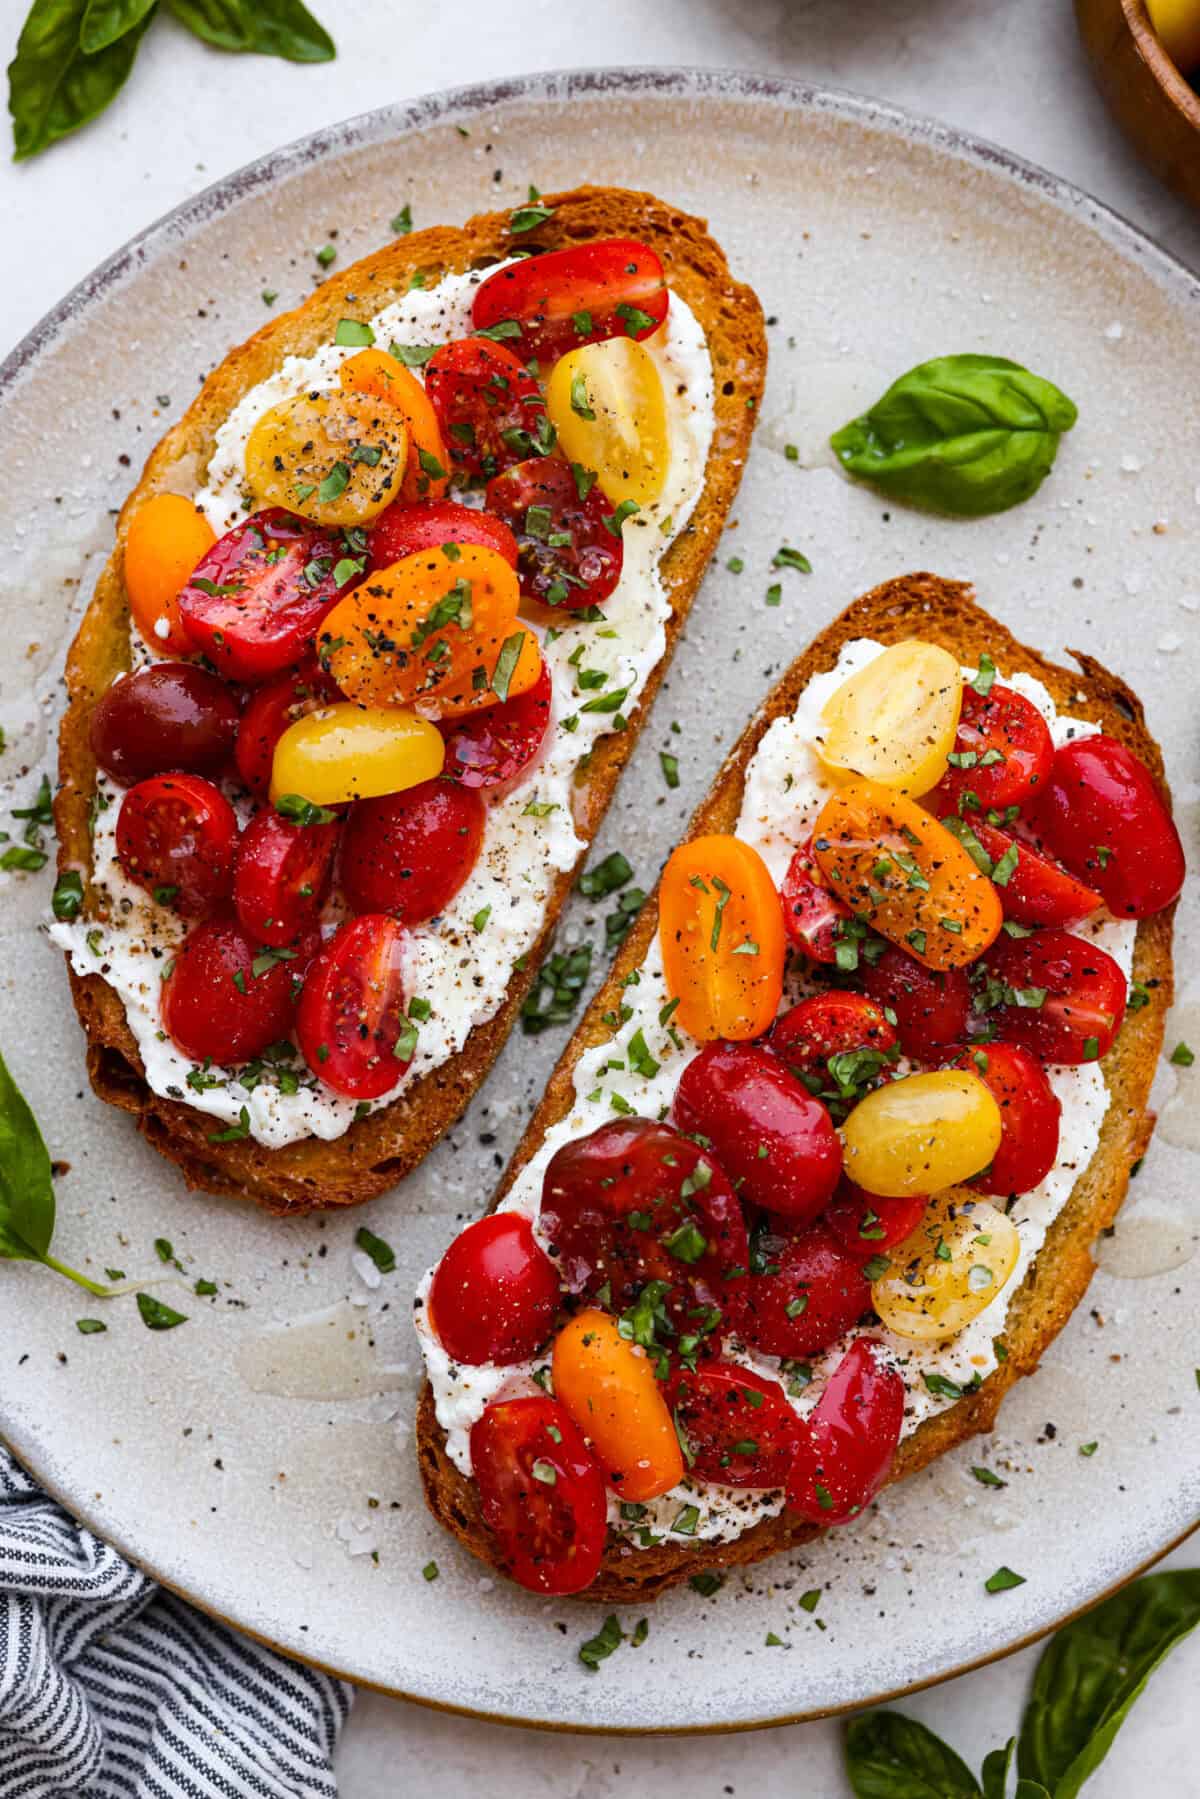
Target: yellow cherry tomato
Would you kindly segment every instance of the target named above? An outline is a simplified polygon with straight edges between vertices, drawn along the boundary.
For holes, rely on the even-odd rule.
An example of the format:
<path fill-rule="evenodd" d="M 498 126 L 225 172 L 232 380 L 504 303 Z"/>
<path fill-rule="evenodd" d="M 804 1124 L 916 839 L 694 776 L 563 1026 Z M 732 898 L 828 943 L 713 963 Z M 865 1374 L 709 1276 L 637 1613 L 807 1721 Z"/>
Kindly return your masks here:
<path fill-rule="evenodd" d="M 825 885 L 861 919 L 931 969 L 940 970 L 967 965 L 983 954 L 999 933 L 1003 920 L 999 894 L 959 841 L 915 801 L 869 780 L 856 779 L 836 790 L 819 813 L 813 835 L 814 857 Z"/>
<path fill-rule="evenodd" d="M 580 347 L 561 357 L 552 369 L 546 387 L 546 408 L 565 456 L 598 474 L 601 489 L 616 504 L 629 499 L 641 507 L 652 503 L 663 490 L 669 466 L 669 441 L 663 385 L 653 358 L 640 342 L 622 336 Z"/>
<path fill-rule="evenodd" d="M 1188 75 L 1200 68 L 1200 0 L 1147 0 L 1150 19 L 1166 51 L 1181 73 Z"/>
<path fill-rule="evenodd" d="M 297 795 L 323 807 L 397 792 L 439 775 L 444 761 L 444 740 L 435 726 L 411 712 L 392 708 L 362 707 L 346 702 L 324 707 L 296 720 L 279 738 L 273 754 L 270 793 L 273 803 L 284 795 Z"/>
<path fill-rule="evenodd" d="M 958 1334 L 992 1303 L 1013 1274 L 1021 1250 L 1018 1233 L 1010 1218 L 994 1206 L 967 1193 L 943 1193 L 932 1201 L 921 1224 L 905 1239 L 888 1251 L 889 1271 L 872 1283 L 872 1303 L 883 1324 L 897 1335 L 919 1342 L 940 1342 Z"/>
<path fill-rule="evenodd" d="M 610 1486 L 625 1500 L 643 1503 L 668 1491 L 683 1478 L 684 1466 L 679 1440 L 652 1364 L 643 1350 L 621 1336 L 615 1318 L 597 1309 L 588 1309 L 576 1315 L 556 1336 L 552 1359 L 553 1391 L 589 1442 Z"/>
<path fill-rule="evenodd" d="M 278 403 L 259 419 L 250 434 L 245 451 L 246 477 L 259 506 L 278 505 L 325 526 L 351 526 L 369 522 L 399 496 L 407 463 L 409 436 L 402 412 L 371 394 L 305 392 Z"/>
<path fill-rule="evenodd" d="M 698 1040 L 750 1040 L 768 1030 L 780 1004 L 786 948 L 782 911 L 775 884 L 757 851 L 730 833 L 701 836 L 678 846 L 666 863 L 661 882 L 659 931 L 667 990 L 678 1002 L 677 1023 Z"/>
<path fill-rule="evenodd" d="M 145 642 L 159 655 L 188 655 L 194 651 L 178 609 L 178 595 L 198 563 L 216 541 L 212 527 L 191 501 L 180 495 L 164 493 L 150 498 L 133 516 L 126 535 L 123 568 L 131 614 Z"/>
<path fill-rule="evenodd" d="M 397 498 L 407 501 L 442 497 L 448 485 L 450 462 L 432 405 L 420 381 L 394 356 L 375 348 L 367 348 L 344 361 L 339 371 L 339 382 L 348 393 L 371 395 L 388 403 L 402 414 L 409 434 L 407 463 Z"/>
<path fill-rule="evenodd" d="M 837 780 L 858 775 L 915 798 L 931 790 L 946 772 L 948 755 L 953 750 L 962 704 L 962 678 L 957 660 L 941 647 L 908 639 L 889 648 L 839 686 L 823 708 L 817 752 L 824 765 Z"/>
<path fill-rule="evenodd" d="M 936 1193 L 974 1177 L 990 1164 L 1000 1143 L 1002 1126 L 1000 1108 L 990 1091 L 976 1075 L 959 1069 L 915 1074 L 887 1083 L 866 1095 L 847 1116 L 843 1126 L 845 1173 L 861 1188 L 887 1198 Z"/>
<path fill-rule="evenodd" d="M 431 716 L 448 717 L 486 708 L 533 687 L 541 670 L 541 658 L 536 636 L 518 620 L 519 582 L 511 565 L 494 550 L 477 545 L 449 545 L 407 556 L 367 580 L 333 608 L 323 622 L 320 638 L 323 659 L 342 693 L 363 705 L 412 706 Z"/>

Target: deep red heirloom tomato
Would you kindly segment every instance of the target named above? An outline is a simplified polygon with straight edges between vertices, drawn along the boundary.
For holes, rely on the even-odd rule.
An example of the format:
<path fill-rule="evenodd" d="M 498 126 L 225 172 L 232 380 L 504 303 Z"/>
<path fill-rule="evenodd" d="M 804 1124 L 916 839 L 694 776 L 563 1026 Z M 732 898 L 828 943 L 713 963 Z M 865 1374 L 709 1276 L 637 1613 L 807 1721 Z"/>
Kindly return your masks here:
<path fill-rule="evenodd" d="M 396 793 L 355 803 L 344 826 L 341 857 L 341 882 L 348 901 L 358 911 L 388 912 L 409 925 L 417 924 L 442 912 L 466 880 L 479 855 L 487 812 L 479 792 L 463 784 L 436 778 Z"/>
<path fill-rule="evenodd" d="M 1052 850 L 1074 874 L 1101 893 L 1110 910 L 1118 917 L 1145 918 L 1169 905 L 1180 893 L 1186 869 L 1178 830 L 1148 769 L 1132 752 L 1116 740 L 1101 734 L 1075 740 L 1057 750 L 1049 785 L 1039 807 L 1038 820 Z"/>
<path fill-rule="evenodd" d="M 485 1521 L 497 1538 L 512 1577 L 528 1590 L 555 1595 L 573 1594 L 589 1586 L 598 1572 L 606 1535 L 607 1501 L 603 1477 L 576 1425 L 563 1405 L 548 1397 L 532 1396 L 490 1403 L 470 1432 L 471 1462 Z"/>
<path fill-rule="evenodd" d="M 494 550 L 516 568 L 519 547 L 507 524 L 489 512 L 446 499 L 430 499 L 409 503 L 400 501 L 387 508 L 367 530 L 369 572 L 373 574 L 408 556 L 445 545 L 475 545 Z"/>
<path fill-rule="evenodd" d="M 329 885 L 339 826 L 335 823 L 304 826 L 282 817 L 270 808 L 257 813 L 240 840 L 234 878 L 234 905 L 246 934 L 261 945 L 287 945 L 303 931 L 313 929 Z"/>
<path fill-rule="evenodd" d="M 614 505 L 600 489 L 593 474 L 557 455 L 521 461 L 488 483 L 487 506 L 510 521 L 519 541 L 518 567 L 523 597 L 571 611 L 602 605 L 618 584 L 623 566 L 623 539 L 619 528 L 613 530 Z"/>
<path fill-rule="evenodd" d="M 268 792 L 275 746 L 285 730 L 299 718 L 340 698 L 336 685 L 320 665 L 315 655 L 308 653 L 297 667 L 253 691 L 242 713 L 237 732 L 235 759 L 240 778 L 252 792 L 263 796 Z"/>
<path fill-rule="evenodd" d="M 249 1060 L 288 1035 L 294 1019 L 296 988 L 318 944 L 314 935 L 300 940 L 287 956 L 263 952 L 233 917 L 220 917 L 195 926 L 182 945 L 163 984 L 161 1013 L 164 1028 L 183 1053 L 198 1061 L 208 1058 L 224 1067 Z"/>
<path fill-rule="evenodd" d="M 808 844 L 796 850 L 788 867 L 781 890 L 785 926 L 790 943 L 814 961 L 831 965 L 836 963 L 838 944 L 842 938 L 844 923 L 852 918 L 852 914 L 819 879 L 810 840 Z"/>
<path fill-rule="evenodd" d="M 782 1486 L 786 1482 L 795 1447 L 798 1420 L 779 1383 L 733 1363 L 708 1360 L 693 1370 L 677 1368 L 664 1393 L 687 1449 L 688 1468 L 700 1480 L 738 1487 L 763 1488 Z"/>
<path fill-rule="evenodd" d="M 973 822 L 978 813 L 990 809 L 1001 811 L 1011 805 L 1026 807 L 1037 799 L 1049 776 L 1054 754 L 1052 738 L 1044 718 L 1032 702 L 1014 690 L 994 682 L 984 697 L 970 685 L 964 686 L 961 712 L 950 767 L 926 802 L 938 816 L 958 810 Z"/>
<path fill-rule="evenodd" d="M 989 1169 L 968 1183 L 979 1191 L 1004 1196 L 1024 1193 L 1040 1184 L 1057 1161 L 1061 1107 L 1038 1057 L 1015 1044 L 994 1041 L 966 1047 L 946 1065 L 975 1073 L 991 1091 L 1001 1111 L 1002 1140 Z"/>
<path fill-rule="evenodd" d="M 880 1006 L 864 995 L 848 991 L 833 991 L 808 997 L 780 1015 L 769 1037 L 770 1048 L 815 1095 L 836 1097 L 850 1088 L 859 1097 L 899 1055 L 897 1032 Z"/>
<path fill-rule="evenodd" d="M 965 969 L 957 968 L 936 971 L 929 969 L 895 945 L 889 945 L 876 961 L 863 964 L 858 975 L 867 994 L 881 1007 L 894 1013 L 901 1048 L 908 1055 L 926 1059 L 940 1046 L 965 1036 L 970 1010 L 970 983 Z"/>
<path fill-rule="evenodd" d="M 606 239 L 545 253 L 515 262 L 489 276 L 478 289 L 472 305 L 472 322 L 479 331 L 513 320 L 521 329 L 514 341 L 525 357 L 551 362 L 578 345 L 621 335 L 642 339 L 655 331 L 666 316 L 670 300 L 662 263 L 650 248 L 633 240 Z"/>
<path fill-rule="evenodd" d="M 168 769 L 206 775 L 218 773 L 231 755 L 238 726 L 238 708 L 232 690 L 216 676 L 191 663 L 157 663 L 113 683 L 96 704 L 90 721 L 90 740 L 99 765 L 121 783 L 135 782 Z"/>
<path fill-rule="evenodd" d="M 871 1293 L 861 1256 L 850 1253 L 821 1220 L 795 1228 L 787 1219 L 768 1219 L 752 1234 L 751 1278 L 739 1284 L 731 1321 L 749 1345 L 773 1356 L 802 1357 L 821 1352 L 854 1324 L 871 1305 Z"/>
<path fill-rule="evenodd" d="M 529 690 L 502 703 L 440 726 L 446 745 L 443 775 L 468 787 L 491 791 L 513 785 L 537 760 L 549 730 L 552 714 L 553 686 L 549 668 L 544 658 L 537 680 Z"/>
<path fill-rule="evenodd" d="M 391 917 L 369 912 L 343 925 L 311 965 L 301 996 L 296 1020 L 300 1048 L 310 1069 L 335 1092 L 354 1100 L 374 1099 L 392 1090 L 408 1066 L 415 1046 L 415 1030 L 406 1019 L 403 968 L 404 929 Z"/>
<path fill-rule="evenodd" d="M 553 1264 L 536 1241 L 528 1218 L 511 1211 L 499 1211 L 476 1221 L 455 1237 L 435 1271 L 429 1295 L 429 1318 L 440 1343 L 454 1361 L 472 1366 L 490 1362 L 508 1365 L 534 1355 L 550 1335 L 560 1295 L 559 1281 Z"/>
<path fill-rule="evenodd" d="M 818 1526 L 841 1524 L 858 1515 L 883 1486 L 895 1455 L 903 1420 L 906 1389 L 898 1370 L 888 1362 L 881 1346 L 869 1338 L 860 1338 L 846 1352 L 799 1435 L 787 1487 L 788 1507 Z"/>
<path fill-rule="evenodd" d="M 1111 1047 L 1124 1017 L 1127 993 L 1126 977 L 1113 958 L 1093 943 L 1062 930 L 1048 929 L 1017 940 L 1002 936 L 988 951 L 984 963 L 989 984 L 983 995 L 995 1002 L 987 1012 L 1002 1040 L 1018 1044 L 1046 1063 L 1078 1064 L 1103 1057 Z"/>
<path fill-rule="evenodd" d="M 833 1200 L 822 1216 L 822 1221 L 845 1249 L 865 1262 L 903 1241 L 920 1223 L 928 1204 L 928 1195 L 917 1195 L 895 1198 L 874 1195 L 844 1177 Z"/>
<path fill-rule="evenodd" d="M 454 466 L 472 474 L 489 477 L 526 458 L 544 438 L 547 428 L 545 403 L 536 381 L 507 346 L 479 336 L 452 342 L 437 350 L 425 367 L 426 388 Z"/>
<path fill-rule="evenodd" d="M 125 792 L 116 822 L 116 852 L 126 876 L 185 917 L 201 917 L 223 903 L 230 895 L 238 834 L 237 816 L 218 788 L 200 776 L 185 773 L 152 776 Z"/>

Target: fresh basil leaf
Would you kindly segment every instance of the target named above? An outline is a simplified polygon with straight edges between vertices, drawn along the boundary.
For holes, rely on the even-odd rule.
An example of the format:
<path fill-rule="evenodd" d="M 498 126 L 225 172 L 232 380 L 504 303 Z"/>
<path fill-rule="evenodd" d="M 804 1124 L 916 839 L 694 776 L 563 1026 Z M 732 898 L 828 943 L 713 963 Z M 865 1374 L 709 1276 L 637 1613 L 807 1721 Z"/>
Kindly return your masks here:
<path fill-rule="evenodd" d="M 86 6 L 80 28 L 79 47 L 86 54 L 91 55 L 110 46 L 140 23 L 155 4 L 155 0 L 86 0 Z"/>
<path fill-rule="evenodd" d="M 172 1329 L 187 1321 L 187 1315 L 181 1313 L 162 1301 L 143 1291 L 138 1291 L 135 1297 L 139 1313 L 148 1330 L 161 1331 Z"/>
<path fill-rule="evenodd" d="M 1016 1738 L 1012 1736 L 1004 1747 L 990 1751 L 983 1761 L 981 1773 L 981 1780 L 984 1799 L 1005 1799 L 1009 1774 L 1016 1747 Z"/>
<path fill-rule="evenodd" d="M 1057 1633 L 1040 1657 L 1020 1734 L 1018 1768 L 1024 1778 L 1041 1783 L 1059 1799 L 1074 1799 L 1085 1781 L 1102 1763 L 1120 1726 L 1157 1666 L 1200 1621 L 1200 1569 L 1152 1575 L 1137 1581 Z"/>
<path fill-rule="evenodd" d="M 48 1251 L 54 1230 L 56 1206 L 48 1151 L 32 1112 L 0 1054 L 0 1255 L 7 1259 L 41 1260 Z"/>
<path fill-rule="evenodd" d="M 296 62 L 320 62 L 330 60 L 337 54 L 332 38 L 299 0 L 167 0 L 172 12 L 187 28 L 212 46 L 229 51 L 271 54 Z"/>
<path fill-rule="evenodd" d="M 1061 435 L 1075 424 L 1078 409 L 1053 383 L 1004 358 L 962 353 L 924 362 L 899 378 L 870 410 L 835 433 L 830 441 L 845 470 L 870 481 L 899 500 L 955 515 L 976 516 L 1002 511 L 1031 497 L 1052 467 Z"/>
<path fill-rule="evenodd" d="M 96 117 L 118 93 L 131 71 L 142 36 L 154 15 L 154 5 L 145 10 L 140 20 L 112 43 L 90 55 L 80 47 L 80 35 L 91 0 L 34 0 L 21 32 L 14 61 L 9 65 L 9 108 L 13 122 L 14 160 L 29 158 Z"/>
<path fill-rule="evenodd" d="M 973 1775 L 958 1755 L 922 1724 L 896 1712 L 878 1711 L 853 1720 L 846 1729 L 844 1743 L 848 1778 L 857 1799 L 980 1799 L 980 1788 Z"/>

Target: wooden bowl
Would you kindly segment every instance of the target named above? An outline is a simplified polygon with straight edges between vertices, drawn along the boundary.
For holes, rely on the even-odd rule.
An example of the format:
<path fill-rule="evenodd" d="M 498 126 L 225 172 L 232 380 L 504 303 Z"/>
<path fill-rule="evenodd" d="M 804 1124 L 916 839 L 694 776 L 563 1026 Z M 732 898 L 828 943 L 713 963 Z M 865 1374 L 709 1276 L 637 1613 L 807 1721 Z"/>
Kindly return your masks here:
<path fill-rule="evenodd" d="M 1079 29 L 1101 91 L 1118 125 L 1151 168 L 1179 193 L 1200 207 L 1200 96 L 1169 58 L 1151 25 L 1144 0 L 1075 0 Z"/>

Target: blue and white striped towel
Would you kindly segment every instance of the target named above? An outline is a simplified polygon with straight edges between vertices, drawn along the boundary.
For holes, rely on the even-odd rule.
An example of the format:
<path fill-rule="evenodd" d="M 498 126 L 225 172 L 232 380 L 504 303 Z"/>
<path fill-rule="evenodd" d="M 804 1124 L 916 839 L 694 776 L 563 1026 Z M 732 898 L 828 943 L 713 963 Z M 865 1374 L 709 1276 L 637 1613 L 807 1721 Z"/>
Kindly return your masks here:
<path fill-rule="evenodd" d="M 290 1662 L 210 1621 L 156 1585 L 50 1500 L 0 1447 L 0 1799 L 337 1799 L 331 1758 L 353 1696 L 345 1684 Z"/>

